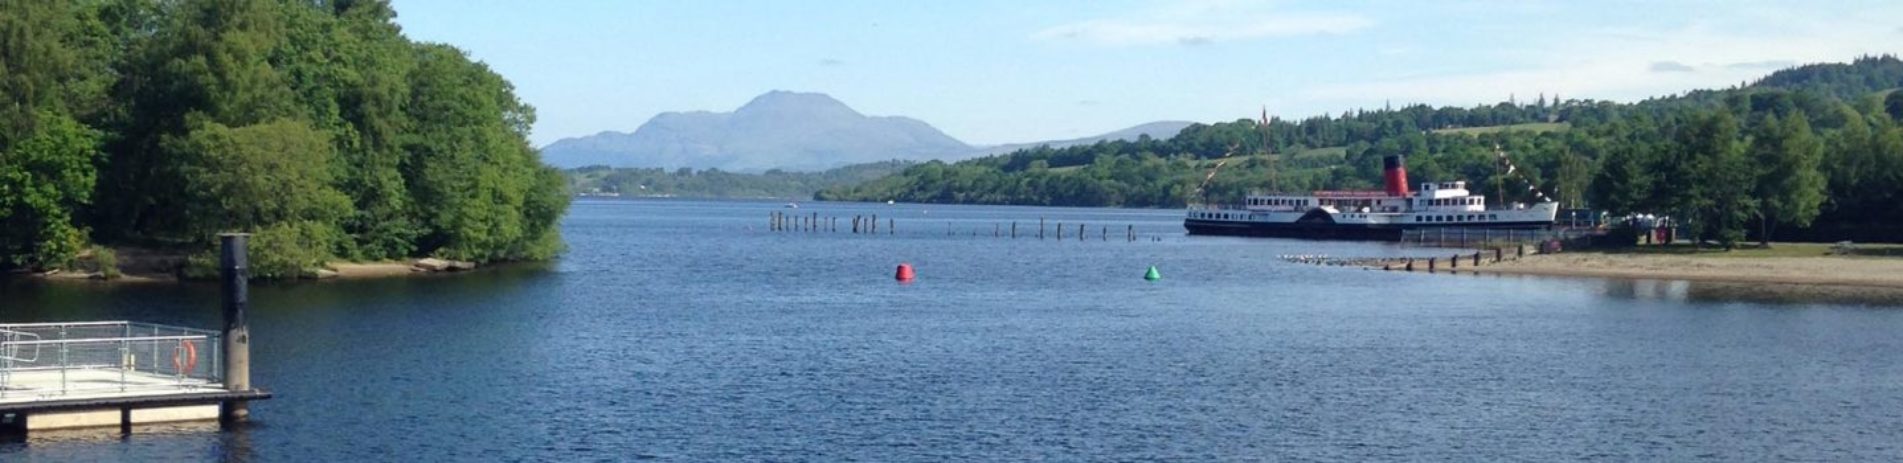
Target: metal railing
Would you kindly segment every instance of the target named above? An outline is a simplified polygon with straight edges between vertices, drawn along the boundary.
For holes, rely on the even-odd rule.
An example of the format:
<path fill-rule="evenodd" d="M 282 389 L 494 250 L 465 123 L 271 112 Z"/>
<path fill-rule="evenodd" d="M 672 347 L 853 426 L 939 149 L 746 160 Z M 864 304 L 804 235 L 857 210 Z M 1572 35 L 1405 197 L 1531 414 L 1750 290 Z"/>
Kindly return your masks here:
<path fill-rule="evenodd" d="M 0 324 L 0 400 L 49 399 L 66 396 L 121 393 L 160 390 L 184 390 L 212 387 L 221 382 L 222 343 L 218 332 L 184 327 L 124 321 Z"/>

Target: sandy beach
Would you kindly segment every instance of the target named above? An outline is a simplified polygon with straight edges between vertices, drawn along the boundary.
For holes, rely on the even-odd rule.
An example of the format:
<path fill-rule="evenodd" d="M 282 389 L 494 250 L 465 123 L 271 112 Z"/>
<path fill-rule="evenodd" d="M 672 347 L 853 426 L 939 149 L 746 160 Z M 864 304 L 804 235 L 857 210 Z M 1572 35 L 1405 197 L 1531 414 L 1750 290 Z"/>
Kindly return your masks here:
<path fill-rule="evenodd" d="M 1738 283 L 1761 283 L 1846 286 L 1903 289 L 1903 259 L 1875 257 L 1756 257 L 1700 256 L 1582 252 L 1527 256 L 1520 259 L 1461 270 L 1482 273 L 1700 281 Z"/>

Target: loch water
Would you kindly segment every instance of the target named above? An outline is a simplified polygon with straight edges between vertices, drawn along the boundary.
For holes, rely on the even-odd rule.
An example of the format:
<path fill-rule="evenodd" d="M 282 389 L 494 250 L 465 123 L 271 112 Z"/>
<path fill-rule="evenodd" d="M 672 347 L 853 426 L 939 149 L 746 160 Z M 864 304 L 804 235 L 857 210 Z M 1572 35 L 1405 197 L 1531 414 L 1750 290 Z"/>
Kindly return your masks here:
<path fill-rule="evenodd" d="M 1896 460 L 1903 457 L 1903 308 L 1880 302 L 1782 300 L 1683 282 L 1411 274 L 1290 263 L 1280 255 L 1389 256 L 1424 252 L 1389 244 L 1183 236 L 1179 211 L 862 204 L 624 199 L 576 201 L 561 226 L 570 249 L 555 263 L 498 267 L 460 275 L 256 285 L 252 288 L 253 382 L 277 396 L 253 405 L 254 423 L 236 430 L 158 429 L 124 438 L 69 436 L 0 444 L 3 461 L 910 461 L 1613 460 Z M 0 322 L 131 319 L 209 328 L 218 326 L 218 290 L 209 284 L 108 284 L 17 280 L 0 282 Z M 838 232 L 770 232 L 772 212 L 841 217 Z M 856 235 L 846 232 L 855 213 L 896 219 L 896 234 Z M 1063 240 L 1034 238 L 1038 218 L 1070 227 Z M 905 285 L 892 279 L 897 264 L 911 263 L 918 279 Z M 1017 221 L 1020 238 L 992 237 Z M 1152 265 L 1163 279 L 1142 279 Z"/>

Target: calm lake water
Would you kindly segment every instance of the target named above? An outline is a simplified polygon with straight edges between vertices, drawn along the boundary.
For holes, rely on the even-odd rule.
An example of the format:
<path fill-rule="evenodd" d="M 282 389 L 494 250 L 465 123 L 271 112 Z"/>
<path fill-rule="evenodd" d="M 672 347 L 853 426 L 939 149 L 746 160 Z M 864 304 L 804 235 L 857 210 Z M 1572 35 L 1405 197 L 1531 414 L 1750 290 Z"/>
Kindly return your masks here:
<path fill-rule="evenodd" d="M 0 460 L 490 461 L 707 460 L 921 461 L 952 460 L 1560 460 L 1895 460 L 1903 457 L 1903 308 L 1766 301 L 1682 283 L 1402 274 L 1285 263 L 1278 254 L 1401 255 L 1419 251 L 1379 244 L 1184 237 L 1178 211 L 810 203 L 797 213 L 897 217 L 898 235 L 768 232 L 766 219 L 779 203 L 622 200 L 576 202 L 563 225 L 570 252 L 553 264 L 492 269 L 460 276 L 253 286 L 254 382 L 278 395 L 253 406 L 255 425 L 233 432 L 183 431 L 0 444 Z M 125 319 L 215 328 L 218 300 L 215 285 L 110 285 L 13 281 L 0 284 L 0 321 Z M 1072 226 L 1063 242 L 1031 238 L 1039 216 Z M 918 281 L 899 285 L 891 275 L 901 261 L 916 266 Z M 1019 220 L 1020 240 L 989 236 Z M 1123 242 L 1124 226 L 1134 225 L 1144 240 Z M 1156 283 L 1140 278 L 1151 264 L 1165 277 Z M 1090 223 L 1086 242 L 1072 236 L 1079 221 Z"/>

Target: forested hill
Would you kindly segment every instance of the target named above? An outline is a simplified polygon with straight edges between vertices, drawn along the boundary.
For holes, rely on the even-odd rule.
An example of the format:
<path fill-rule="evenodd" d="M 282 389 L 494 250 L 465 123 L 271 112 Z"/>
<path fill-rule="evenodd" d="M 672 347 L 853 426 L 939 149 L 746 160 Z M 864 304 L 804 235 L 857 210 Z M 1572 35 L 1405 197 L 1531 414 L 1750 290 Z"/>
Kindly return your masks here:
<path fill-rule="evenodd" d="M 330 259 L 370 260 L 429 256 L 478 261 L 548 258 L 562 247 L 554 224 L 568 204 L 562 175 L 541 163 L 525 137 L 535 116 L 504 78 L 450 45 L 413 42 L 402 35 L 387 1 L 229 0 L 7 0 L 0 7 L 0 267 L 36 269 L 67 266 L 94 245 L 132 245 L 191 254 L 202 264 L 219 232 L 253 232 L 253 270 L 261 276 L 294 276 Z"/>
<path fill-rule="evenodd" d="M 1188 127 L 1172 138 L 1109 142 L 1060 149 L 1036 148 L 955 163 L 925 163 L 888 178 L 820 192 L 818 198 L 836 200 L 1088 206 L 1179 207 L 1190 201 L 1232 202 L 1249 191 L 1368 188 L 1378 184 L 1380 155 L 1406 154 L 1413 182 L 1469 179 L 1484 193 L 1505 192 L 1507 201 L 1532 201 L 1531 185 L 1572 207 L 1668 214 L 1697 225 L 1710 238 L 1735 240 L 1748 228 L 1764 236 L 1781 225 L 1809 238 L 1899 239 L 1903 231 L 1903 107 L 1903 65 L 1895 56 L 1862 57 L 1848 64 L 1815 64 L 1779 71 L 1747 86 L 1661 97 L 1630 104 L 1576 99 L 1509 102 L 1471 108 L 1414 106 L 1261 124 L 1250 119 Z M 1509 176 L 1496 167 L 1495 145 L 1510 155 L 1518 170 Z M 1225 155 L 1231 155 L 1202 192 L 1198 187 Z"/>

